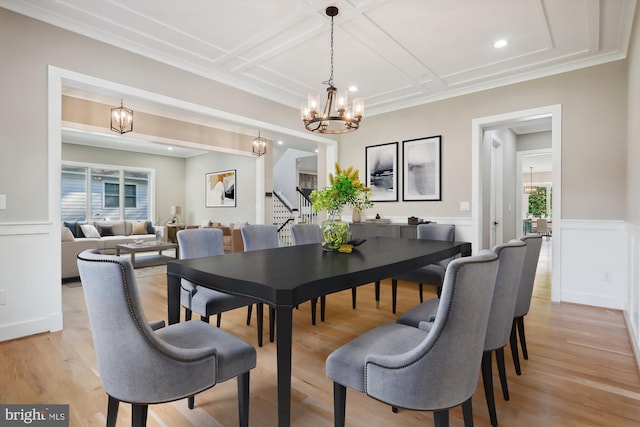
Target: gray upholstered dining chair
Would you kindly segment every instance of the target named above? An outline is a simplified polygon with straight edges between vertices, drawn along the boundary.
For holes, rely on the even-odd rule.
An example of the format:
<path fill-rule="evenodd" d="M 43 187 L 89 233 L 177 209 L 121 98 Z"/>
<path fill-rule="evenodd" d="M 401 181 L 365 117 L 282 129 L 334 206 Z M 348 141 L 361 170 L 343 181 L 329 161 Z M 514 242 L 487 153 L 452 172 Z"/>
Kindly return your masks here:
<path fill-rule="evenodd" d="M 495 253 L 485 250 L 474 256 L 456 259 L 450 263 L 445 274 L 441 296 L 441 306 L 429 331 L 397 323 L 387 323 L 369 331 L 334 351 L 326 361 L 326 374 L 334 383 L 334 408 L 335 426 L 345 426 L 346 387 L 366 394 L 395 408 L 434 411 L 434 423 L 436 427 L 448 426 L 449 408 L 462 404 L 466 425 L 472 425 L 472 413 L 471 398 L 476 388 L 482 359 L 484 340 L 498 267 L 498 258 Z"/>
<path fill-rule="evenodd" d="M 132 426 L 145 426 L 149 404 L 162 403 L 188 398 L 188 408 L 193 408 L 195 394 L 210 388 L 216 384 L 236 377 L 238 389 L 239 426 L 248 426 L 249 412 L 249 390 L 250 370 L 256 366 L 256 352 L 253 346 L 222 330 L 200 321 L 189 321 L 163 327 L 164 322 L 156 323 L 152 327 L 147 320 L 143 311 L 134 273 L 130 261 L 116 256 L 102 255 L 93 249 L 79 253 L 77 261 L 92 332 L 101 383 L 108 396 L 107 427 L 115 426 L 120 402 L 132 403 Z"/>
<path fill-rule="evenodd" d="M 271 249 L 279 247 L 279 242 L 277 234 L 277 226 L 269 224 L 247 224 L 240 228 L 244 246 L 244 251 L 247 252 L 258 250 Z M 275 316 L 275 309 L 269 306 L 269 334 L 270 342 L 274 342 Z M 261 302 L 257 307 L 259 318 L 262 318 L 263 309 Z"/>
<path fill-rule="evenodd" d="M 454 259 L 451 257 L 403 274 L 392 278 L 392 312 L 396 314 L 397 288 L 397 284 L 398 280 L 413 282 L 419 283 L 419 290 L 420 302 L 423 303 L 423 284 L 435 285 L 439 296 L 447 265 Z M 455 226 L 446 224 L 420 224 L 417 228 L 417 239 L 423 239 L 445 241 L 449 241 L 453 242 L 455 238 Z"/>
<path fill-rule="evenodd" d="M 249 298 L 229 294 L 193 284 L 187 280 L 181 279 L 180 298 L 181 304 L 185 309 L 185 319 L 190 321 L 193 311 L 199 313 L 202 320 L 208 323 L 211 315 L 217 315 L 217 326 L 220 327 L 221 323 L 222 312 L 246 306 L 248 307 L 247 324 L 250 324 L 251 308 L 254 303 L 261 304 Z M 224 256 L 223 243 L 223 233 L 221 229 L 213 228 L 197 228 L 195 229 L 187 229 L 178 231 L 177 236 L 180 252 L 180 259 L 187 259 L 212 256 Z M 257 309 L 257 321 L 258 347 L 262 346 L 263 325 L 262 310 Z"/>
<path fill-rule="evenodd" d="M 526 251 L 526 244 L 520 240 L 514 239 L 507 243 L 495 246 L 493 250 L 499 258 L 499 265 L 484 344 L 484 350 L 482 360 L 482 375 L 486 400 L 491 422 L 494 427 L 498 425 L 493 389 L 492 364 L 492 353 L 495 352 L 504 399 L 509 401 L 509 397 L 504 360 L 504 348 L 509 341 L 512 322 Z M 439 300 L 434 298 L 410 310 L 399 317 L 396 322 L 427 330 L 431 329 L 439 306 Z"/>
<path fill-rule="evenodd" d="M 515 370 L 518 375 L 521 375 L 521 369 L 519 360 L 518 343 L 518 336 L 521 344 L 524 359 L 528 359 L 524 323 L 524 316 L 529 312 L 535 279 L 536 271 L 542 243 L 542 237 L 538 234 L 531 234 L 520 238 L 525 243 L 527 248 L 516 303 L 510 339 L 510 346 Z"/>

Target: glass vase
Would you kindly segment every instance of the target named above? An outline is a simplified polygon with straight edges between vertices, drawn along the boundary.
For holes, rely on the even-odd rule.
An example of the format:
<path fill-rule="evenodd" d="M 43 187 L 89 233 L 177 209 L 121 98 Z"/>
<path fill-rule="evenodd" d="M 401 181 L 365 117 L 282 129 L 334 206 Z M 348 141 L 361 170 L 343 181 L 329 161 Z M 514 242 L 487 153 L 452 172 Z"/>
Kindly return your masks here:
<path fill-rule="evenodd" d="M 330 218 L 322 222 L 321 228 L 322 234 L 322 246 L 325 251 L 337 251 L 342 245 L 347 243 L 349 239 L 349 229 L 347 223 L 339 219 Z"/>

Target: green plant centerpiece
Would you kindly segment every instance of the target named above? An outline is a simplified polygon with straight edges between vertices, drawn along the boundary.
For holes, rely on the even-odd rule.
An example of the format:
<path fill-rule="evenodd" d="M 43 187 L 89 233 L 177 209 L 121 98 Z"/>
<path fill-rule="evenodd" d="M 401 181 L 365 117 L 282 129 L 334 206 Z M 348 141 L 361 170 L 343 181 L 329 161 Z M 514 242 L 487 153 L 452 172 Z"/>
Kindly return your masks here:
<path fill-rule="evenodd" d="M 340 219 L 340 214 L 344 208 L 348 206 L 360 212 L 374 205 L 370 200 L 370 190 L 359 180 L 358 171 L 351 166 L 345 169 L 341 169 L 339 163 L 335 163 L 335 173 L 329 173 L 329 185 L 322 190 L 313 190 L 310 196 L 314 212 L 327 211 L 328 219 L 323 222 L 321 226 L 323 239 L 322 246 L 326 251 L 334 251 L 351 252 L 352 247 L 348 244 L 349 238 L 348 224 Z"/>

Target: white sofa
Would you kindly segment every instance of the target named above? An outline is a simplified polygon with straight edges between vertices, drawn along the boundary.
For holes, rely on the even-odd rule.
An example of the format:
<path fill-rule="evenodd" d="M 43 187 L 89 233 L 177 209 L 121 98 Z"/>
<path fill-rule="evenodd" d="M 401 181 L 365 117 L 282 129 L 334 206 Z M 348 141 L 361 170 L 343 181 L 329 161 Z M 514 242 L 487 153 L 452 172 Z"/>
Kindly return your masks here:
<path fill-rule="evenodd" d="M 72 224 L 67 223 L 68 226 L 63 225 L 61 231 L 61 252 L 62 279 L 65 279 L 79 276 L 77 265 L 77 255 L 81 252 L 87 249 L 96 249 L 105 254 L 115 254 L 116 245 L 126 243 L 132 243 L 137 240 L 152 241 L 156 239 L 155 233 L 155 229 L 147 224 L 143 228 L 141 223 L 147 221 L 130 221 L 102 221 L 83 223 L 93 225 L 98 231 L 101 227 L 105 235 L 97 237 L 74 237 L 71 230 Z"/>

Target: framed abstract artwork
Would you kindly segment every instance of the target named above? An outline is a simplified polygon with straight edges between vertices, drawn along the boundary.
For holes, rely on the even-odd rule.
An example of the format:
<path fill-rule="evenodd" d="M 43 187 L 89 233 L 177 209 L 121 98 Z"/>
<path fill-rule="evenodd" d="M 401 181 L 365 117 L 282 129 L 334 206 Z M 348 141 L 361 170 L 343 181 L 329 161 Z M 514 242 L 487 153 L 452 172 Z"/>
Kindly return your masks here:
<path fill-rule="evenodd" d="M 236 207 L 236 169 L 209 173 L 205 174 L 205 207 Z"/>
<path fill-rule="evenodd" d="M 423 138 L 403 141 L 403 201 L 441 201 L 441 135 Z"/>
<path fill-rule="evenodd" d="M 365 185 L 372 190 L 370 200 L 374 202 L 393 201 L 398 201 L 398 142 L 393 142 L 377 145 L 369 146 L 365 147 L 366 157 L 365 175 L 366 173 Z"/>

